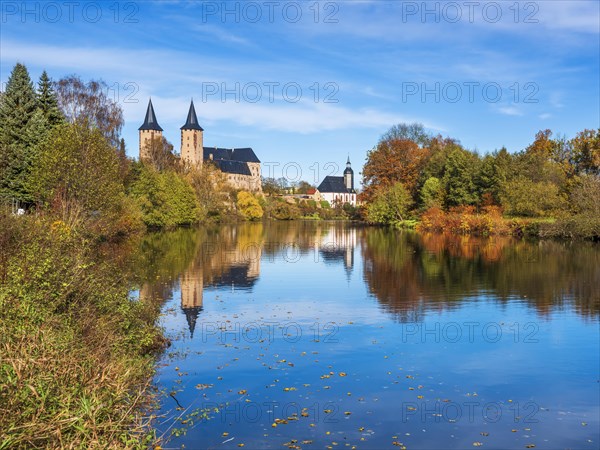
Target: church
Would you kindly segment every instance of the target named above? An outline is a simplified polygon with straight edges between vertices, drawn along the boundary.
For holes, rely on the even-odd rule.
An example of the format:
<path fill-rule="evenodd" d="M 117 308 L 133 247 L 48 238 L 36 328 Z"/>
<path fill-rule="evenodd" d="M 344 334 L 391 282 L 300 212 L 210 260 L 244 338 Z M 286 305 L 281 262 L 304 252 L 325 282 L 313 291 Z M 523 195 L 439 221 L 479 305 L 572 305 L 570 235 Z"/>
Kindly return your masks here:
<path fill-rule="evenodd" d="M 348 203 L 353 206 L 357 206 L 357 194 L 354 188 L 354 173 L 348 156 L 345 171 L 344 169 L 343 176 L 326 176 L 317 189 L 317 191 L 324 200 L 328 201 L 331 205 Z"/>
<path fill-rule="evenodd" d="M 192 100 L 189 109 L 186 122 L 180 129 L 181 144 L 180 151 L 180 157 L 183 163 L 191 167 L 201 167 L 205 161 L 211 161 L 225 176 L 230 185 L 236 189 L 240 189 L 252 192 L 262 192 L 260 161 L 257 157 L 252 148 L 234 148 L 204 147 L 203 136 L 203 128 L 199 125 L 194 105 Z M 139 128 L 139 160 L 147 159 L 149 155 L 149 146 L 153 139 L 161 139 L 163 130 L 157 121 L 151 99 L 150 98 L 144 122 Z"/>

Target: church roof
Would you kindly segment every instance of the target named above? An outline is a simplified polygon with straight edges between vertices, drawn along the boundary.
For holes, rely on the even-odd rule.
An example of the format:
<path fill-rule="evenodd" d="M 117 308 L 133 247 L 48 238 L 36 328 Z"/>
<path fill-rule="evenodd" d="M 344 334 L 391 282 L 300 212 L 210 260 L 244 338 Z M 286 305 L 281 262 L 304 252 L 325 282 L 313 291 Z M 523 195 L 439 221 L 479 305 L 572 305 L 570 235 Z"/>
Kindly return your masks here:
<path fill-rule="evenodd" d="M 203 128 L 199 125 L 194 105 L 193 101 L 192 99 L 190 106 L 186 122 L 180 129 L 185 130 L 196 130 L 203 131 Z"/>
<path fill-rule="evenodd" d="M 346 174 L 353 174 L 353 169 L 352 171 L 350 160 L 348 155 L 347 163 L 346 164 L 346 168 L 343 173 Z"/>
<path fill-rule="evenodd" d="M 139 130 L 144 130 L 163 131 L 163 130 L 158 123 L 155 114 L 152 103 L 150 98 L 144 122 L 139 128 Z"/>
<path fill-rule="evenodd" d="M 242 161 L 243 162 L 260 163 L 260 161 L 255 154 L 252 148 L 237 148 L 231 149 L 212 147 L 203 147 L 203 155 L 205 160 L 211 159 L 210 155 L 212 154 L 212 160 Z"/>
<path fill-rule="evenodd" d="M 354 193 L 354 190 L 346 188 L 343 176 L 326 176 L 324 180 L 321 183 L 318 188 L 319 192 L 326 193 Z"/>

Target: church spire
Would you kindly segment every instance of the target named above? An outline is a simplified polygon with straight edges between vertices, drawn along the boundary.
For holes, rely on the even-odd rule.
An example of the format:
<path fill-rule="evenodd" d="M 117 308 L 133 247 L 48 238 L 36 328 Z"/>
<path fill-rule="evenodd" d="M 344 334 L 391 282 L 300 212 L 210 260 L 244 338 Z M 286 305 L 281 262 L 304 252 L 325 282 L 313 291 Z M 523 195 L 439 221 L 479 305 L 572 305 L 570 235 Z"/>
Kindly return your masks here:
<path fill-rule="evenodd" d="M 163 130 L 158 123 L 155 114 L 152 103 L 150 98 L 144 122 L 140 127 L 139 130 L 145 130 L 160 131 L 162 132 Z"/>
<path fill-rule="evenodd" d="M 192 98 L 191 102 L 186 122 L 181 128 L 183 130 L 196 130 L 203 131 L 202 127 L 199 125 L 194 105 Z"/>

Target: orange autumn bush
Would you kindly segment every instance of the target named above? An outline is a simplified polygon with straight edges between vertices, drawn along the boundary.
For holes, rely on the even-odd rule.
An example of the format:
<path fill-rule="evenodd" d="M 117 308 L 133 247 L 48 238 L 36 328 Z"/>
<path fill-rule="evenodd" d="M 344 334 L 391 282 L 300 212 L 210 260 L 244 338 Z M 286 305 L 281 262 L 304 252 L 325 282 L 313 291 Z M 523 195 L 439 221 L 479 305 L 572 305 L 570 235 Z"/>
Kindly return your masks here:
<path fill-rule="evenodd" d="M 510 234 L 512 230 L 509 222 L 502 217 L 502 211 L 500 207 L 496 206 L 485 206 L 478 212 L 474 206 L 460 206 L 451 208 L 446 212 L 437 207 L 432 207 L 425 211 L 421 218 L 421 222 L 418 226 L 419 231 L 440 232 L 450 232 L 456 234 L 493 235 L 498 234 Z"/>

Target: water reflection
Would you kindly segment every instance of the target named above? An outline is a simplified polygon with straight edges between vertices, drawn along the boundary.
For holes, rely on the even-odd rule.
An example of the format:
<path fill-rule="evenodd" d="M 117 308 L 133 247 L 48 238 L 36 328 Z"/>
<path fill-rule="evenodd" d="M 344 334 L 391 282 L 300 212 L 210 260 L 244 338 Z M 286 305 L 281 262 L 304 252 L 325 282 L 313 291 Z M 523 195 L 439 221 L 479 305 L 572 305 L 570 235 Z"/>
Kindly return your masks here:
<path fill-rule="evenodd" d="M 571 309 L 584 317 L 596 317 L 600 312 L 600 252 L 594 244 L 544 241 L 530 242 L 504 237 L 483 238 L 440 234 L 419 234 L 379 228 L 358 227 L 339 222 L 302 222 L 292 223 L 271 222 L 232 225 L 206 230 L 185 230 L 151 235 L 141 244 L 142 287 L 140 293 L 141 298 L 170 298 L 174 290 L 180 290 L 182 312 L 186 315 L 191 336 L 203 305 L 203 292 L 208 289 L 252 290 L 261 276 L 261 261 L 294 264 L 304 257 L 323 264 L 343 267 L 348 281 L 356 266 L 356 253 L 360 252 L 360 268 L 369 291 L 384 309 L 401 321 L 419 321 L 426 311 L 451 309 L 476 296 L 485 295 L 500 303 L 519 301 L 530 305 L 541 315 L 547 315 L 556 310 Z"/>
<path fill-rule="evenodd" d="M 365 262 L 364 267 L 365 278 L 370 290 L 389 312 L 414 320 L 416 312 L 423 309 L 442 309 L 451 308 L 472 297 L 484 294 L 498 302 L 504 303 L 514 300 L 522 301 L 536 309 L 539 314 L 546 315 L 557 309 L 572 308 L 582 316 L 597 316 L 600 311 L 600 253 L 594 244 L 541 241 L 532 243 L 505 237 L 483 238 L 451 235 L 402 233 L 381 229 L 365 232 L 365 242 L 361 248 Z"/>

